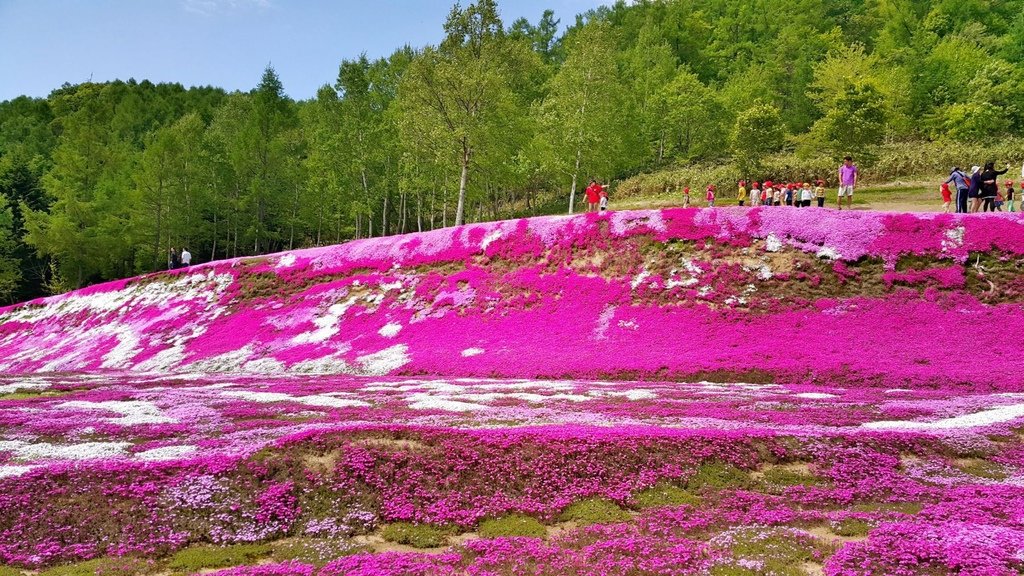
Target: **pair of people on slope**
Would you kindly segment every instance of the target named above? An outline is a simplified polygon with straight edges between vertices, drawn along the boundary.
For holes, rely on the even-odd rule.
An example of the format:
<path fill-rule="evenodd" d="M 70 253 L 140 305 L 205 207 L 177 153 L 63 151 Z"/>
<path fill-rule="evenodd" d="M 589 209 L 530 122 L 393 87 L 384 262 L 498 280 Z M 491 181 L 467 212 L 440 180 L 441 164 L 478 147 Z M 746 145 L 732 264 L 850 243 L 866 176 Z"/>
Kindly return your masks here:
<path fill-rule="evenodd" d="M 177 252 L 175 248 L 171 247 L 168 252 L 168 269 L 173 269 L 190 266 L 192 255 L 187 249 L 183 248 L 180 254 Z"/>
<path fill-rule="evenodd" d="M 607 186 L 601 185 L 593 178 L 585 192 L 587 199 L 588 207 L 587 212 L 607 211 L 608 201 Z"/>

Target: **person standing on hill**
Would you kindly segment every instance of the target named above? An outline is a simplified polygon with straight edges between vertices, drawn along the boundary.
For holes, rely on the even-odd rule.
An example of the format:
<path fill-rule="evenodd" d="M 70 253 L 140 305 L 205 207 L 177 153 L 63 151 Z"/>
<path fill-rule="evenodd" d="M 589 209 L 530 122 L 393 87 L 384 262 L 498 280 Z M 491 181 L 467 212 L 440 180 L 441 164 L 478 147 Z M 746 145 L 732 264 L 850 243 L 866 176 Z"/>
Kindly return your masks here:
<path fill-rule="evenodd" d="M 817 184 L 814 191 L 817 204 L 817 207 L 821 208 L 824 207 L 826 197 L 825 182 L 819 179 L 816 184 Z"/>
<path fill-rule="evenodd" d="M 715 184 L 709 184 L 706 190 L 706 199 L 708 207 L 714 207 L 715 203 Z"/>
<path fill-rule="evenodd" d="M 585 193 L 588 204 L 587 212 L 598 212 L 598 205 L 600 201 L 600 194 L 603 188 L 596 180 L 592 179 L 588 188 L 586 188 Z"/>
<path fill-rule="evenodd" d="M 191 253 L 186 249 L 188 248 L 183 248 L 180 256 L 181 262 L 181 267 L 189 267 L 191 263 L 191 259 L 192 257 Z"/>
<path fill-rule="evenodd" d="M 967 175 L 957 167 L 952 168 L 949 178 L 944 182 L 947 184 L 953 184 L 956 189 L 955 200 L 956 205 L 955 210 L 956 213 L 966 213 L 968 210 L 968 198 L 970 185 Z"/>
<path fill-rule="evenodd" d="M 744 206 L 748 193 L 746 187 L 746 180 L 740 180 L 738 186 L 738 191 L 737 196 L 738 206 Z"/>
<path fill-rule="evenodd" d="M 690 205 L 690 186 L 685 186 L 683 190 L 683 207 L 687 209 Z"/>
<path fill-rule="evenodd" d="M 180 266 L 180 262 L 179 255 L 175 248 L 169 248 L 168 261 L 168 269 L 171 270 L 178 268 Z"/>
<path fill-rule="evenodd" d="M 1007 208 L 1009 212 L 1015 212 L 1014 196 L 1015 192 L 1014 187 L 1014 181 L 1006 181 L 1006 196 Z"/>
<path fill-rule="evenodd" d="M 1009 169 L 1009 165 L 1004 169 L 1000 171 L 995 170 L 993 161 L 985 164 L 983 171 L 977 177 L 980 182 L 980 186 L 979 197 L 975 199 L 975 207 L 974 212 L 978 211 L 977 205 L 984 200 L 985 211 L 994 211 L 994 203 L 998 190 L 997 180 L 999 176 L 1006 173 Z"/>
<path fill-rule="evenodd" d="M 759 205 L 761 196 L 760 184 L 756 181 L 751 185 L 750 194 L 750 206 L 754 207 Z"/>
<path fill-rule="evenodd" d="M 843 163 L 838 170 L 840 184 L 838 192 L 838 208 L 842 210 L 842 203 L 844 196 L 847 200 L 847 208 L 852 210 L 852 199 L 858 178 L 858 171 L 857 166 L 853 164 L 852 157 L 846 156 Z"/>

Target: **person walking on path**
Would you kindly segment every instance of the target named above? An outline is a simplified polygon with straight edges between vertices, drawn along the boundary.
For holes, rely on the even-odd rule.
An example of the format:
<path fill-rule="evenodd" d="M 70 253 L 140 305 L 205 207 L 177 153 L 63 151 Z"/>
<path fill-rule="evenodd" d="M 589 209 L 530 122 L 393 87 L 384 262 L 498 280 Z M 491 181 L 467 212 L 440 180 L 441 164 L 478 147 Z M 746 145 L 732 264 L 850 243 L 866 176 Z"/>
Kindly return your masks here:
<path fill-rule="evenodd" d="M 838 207 L 841 211 L 844 196 L 847 200 L 847 208 L 852 210 L 852 199 L 858 178 L 858 171 L 857 166 L 853 164 L 852 157 L 846 156 L 843 163 L 838 170 L 839 180 L 840 185 L 838 191 Z"/>
<path fill-rule="evenodd" d="M 968 208 L 968 194 L 970 186 L 967 175 L 957 167 L 953 167 L 949 177 L 944 184 L 953 184 L 956 189 L 955 198 L 955 213 L 966 213 Z"/>
<path fill-rule="evenodd" d="M 603 188 L 596 180 L 592 179 L 587 189 L 586 187 L 585 194 L 587 199 L 588 207 L 587 212 L 598 212 L 598 205 L 600 201 L 600 194 Z"/>
<path fill-rule="evenodd" d="M 1015 194 L 1014 185 L 1014 181 L 1006 181 L 1006 198 L 1007 208 L 1008 212 L 1015 212 L 1014 196 Z"/>
<path fill-rule="evenodd" d="M 181 254 L 180 259 L 181 263 L 181 267 L 186 267 L 190 266 L 192 256 L 190 252 L 185 248 L 183 248 Z"/>

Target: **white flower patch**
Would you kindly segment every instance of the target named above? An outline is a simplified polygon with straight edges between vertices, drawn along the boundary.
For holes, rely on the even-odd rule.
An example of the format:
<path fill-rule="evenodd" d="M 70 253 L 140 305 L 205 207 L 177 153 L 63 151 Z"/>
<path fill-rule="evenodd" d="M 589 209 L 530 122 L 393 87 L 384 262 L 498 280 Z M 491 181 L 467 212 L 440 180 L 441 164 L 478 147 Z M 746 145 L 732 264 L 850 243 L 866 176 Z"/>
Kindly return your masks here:
<path fill-rule="evenodd" d="M 297 396 L 281 393 L 238 390 L 220 392 L 222 396 L 239 398 L 249 401 L 259 403 L 294 402 L 311 406 L 340 408 L 353 407 L 369 407 L 369 403 L 358 400 L 337 398 L 332 396 L 322 395 Z"/>
<path fill-rule="evenodd" d="M 489 245 L 503 236 L 501 229 L 495 229 L 486 234 L 481 243 L 481 250 L 486 250 Z"/>
<path fill-rule="evenodd" d="M 594 331 L 594 338 L 598 340 L 607 340 L 607 330 L 609 329 L 611 321 L 614 316 L 617 307 L 613 305 L 607 305 L 602 311 L 598 318 Z"/>
<path fill-rule="evenodd" d="M 461 357 L 470 357 L 479 355 L 484 354 L 485 350 L 475 347 L 471 347 L 461 351 Z"/>
<path fill-rule="evenodd" d="M 103 356 L 103 360 L 101 367 L 105 369 L 122 368 L 126 368 L 131 364 L 131 360 L 141 351 L 140 347 L 141 341 L 138 335 L 131 326 L 119 325 L 115 325 L 110 328 L 118 340 L 118 344 Z"/>
<path fill-rule="evenodd" d="M 44 390 L 51 387 L 50 383 L 40 382 L 34 382 L 27 381 L 23 382 L 19 382 L 14 384 L 0 385 L 0 394 L 11 394 L 19 391 Z"/>
<path fill-rule="evenodd" d="M 618 327 L 623 329 L 627 329 L 635 331 L 639 329 L 639 324 L 633 319 L 628 320 L 620 320 L 618 323 Z"/>
<path fill-rule="evenodd" d="M 806 399 L 826 399 L 838 397 L 834 394 L 813 392 L 805 392 L 803 393 L 798 393 L 793 396 Z"/>
<path fill-rule="evenodd" d="M 340 331 L 339 324 L 341 316 L 357 301 L 357 297 L 351 297 L 344 302 L 333 304 L 328 308 L 327 313 L 322 316 L 314 318 L 312 322 L 317 329 L 313 331 L 300 334 L 292 338 L 292 342 L 296 344 L 318 343 L 326 341 Z"/>
<path fill-rule="evenodd" d="M 251 360 L 245 363 L 242 368 L 243 372 L 258 374 L 277 374 L 285 372 L 286 368 L 283 362 L 269 357 L 264 357 Z"/>
<path fill-rule="evenodd" d="M 239 349 L 193 362 L 186 367 L 186 371 L 203 373 L 204 372 L 217 372 L 238 371 L 253 356 L 253 350 L 250 345 L 246 345 Z"/>
<path fill-rule="evenodd" d="M 135 457 L 142 460 L 151 461 L 173 460 L 193 454 L 197 451 L 197 447 L 188 445 L 180 445 L 176 446 L 168 446 L 156 448 L 136 453 Z"/>
<path fill-rule="evenodd" d="M 489 410 L 488 406 L 467 402 L 434 397 L 428 394 L 417 394 L 409 397 L 409 408 L 419 410 L 440 410 L 452 412 L 459 412 L 480 411 Z"/>
<path fill-rule="evenodd" d="M 768 280 L 773 277 L 773 273 L 770 267 L 766 263 L 757 270 L 757 278 L 760 280 Z"/>
<path fill-rule="evenodd" d="M 957 227 L 949 229 L 944 232 L 944 238 L 941 243 L 942 250 L 945 251 L 953 250 L 959 248 L 963 245 L 963 241 L 965 229 L 962 225 Z"/>
<path fill-rule="evenodd" d="M 358 357 L 357 361 L 362 368 L 362 373 L 366 375 L 371 375 L 380 376 L 385 375 L 407 364 L 411 359 L 408 354 L 408 347 L 404 344 L 399 344 L 374 353 Z"/>
<path fill-rule="evenodd" d="M 631 282 L 631 288 L 635 290 L 651 275 L 649 271 L 643 270 L 633 278 Z"/>
<path fill-rule="evenodd" d="M 657 395 L 653 391 L 644 389 L 631 389 L 623 391 L 611 390 L 606 391 L 602 390 L 597 390 L 587 393 L 592 397 L 596 398 L 605 397 L 619 397 L 634 401 L 639 400 L 656 399 Z"/>
<path fill-rule="evenodd" d="M 882 421 L 872 422 L 861 424 L 864 428 L 885 430 L 890 429 L 935 430 L 942 430 L 981 427 L 1010 421 L 1024 417 L 1024 404 L 1013 405 L 994 408 L 975 413 L 928 422 L 910 421 Z"/>
<path fill-rule="evenodd" d="M 392 338 L 396 336 L 402 329 L 402 325 L 397 323 L 392 322 L 384 325 L 378 332 L 379 335 L 386 338 Z"/>
<path fill-rule="evenodd" d="M 24 474 L 36 467 L 28 465 L 0 465 L 0 478 L 19 476 Z"/>
<path fill-rule="evenodd" d="M 127 401 L 105 401 L 101 402 L 79 401 L 70 401 L 57 404 L 56 408 L 65 408 L 91 410 L 99 410 L 117 413 L 122 416 L 103 418 L 104 422 L 125 426 L 148 424 L 176 423 L 175 420 L 163 414 L 161 410 L 152 402 L 135 400 Z"/>
<path fill-rule="evenodd" d="M 289 371 L 293 373 L 312 374 L 351 374 L 355 372 L 355 369 L 339 356 L 347 351 L 351 348 L 347 345 L 336 354 L 329 355 L 324 357 L 304 360 L 291 365 Z"/>
<path fill-rule="evenodd" d="M 88 460 L 119 457 L 123 455 L 126 449 L 131 446 L 131 442 L 88 442 L 70 445 L 58 445 L 45 442 L 35 443 L 30 443 L 19 441 L 0 441 L 0 451 L 12 451 L 17 459 L 22 461 L 51 460 Z"/>
<path fill-rule="evenodd" d="M 831 247 L 827 246 L 823 246 L 817 251 L 816 255 L 817 257 L 833 261 L 838 260 L 841 256 L 837 250 Z"/>
<path fill-rule="evenodd" d="M 274 268 L 285 268 L 290 267 L 294 265 L 296 261 L 296 257 L 294 253 L 289 253 L 279 258 Z"/>
<path fill-rule="evenodd" d="M 769 233 L 765 240 L 765 247 L 766 251 L 771 252 L 777 252 L 781 250 L 783 246 L 782 240 L 773 234 Z"/>

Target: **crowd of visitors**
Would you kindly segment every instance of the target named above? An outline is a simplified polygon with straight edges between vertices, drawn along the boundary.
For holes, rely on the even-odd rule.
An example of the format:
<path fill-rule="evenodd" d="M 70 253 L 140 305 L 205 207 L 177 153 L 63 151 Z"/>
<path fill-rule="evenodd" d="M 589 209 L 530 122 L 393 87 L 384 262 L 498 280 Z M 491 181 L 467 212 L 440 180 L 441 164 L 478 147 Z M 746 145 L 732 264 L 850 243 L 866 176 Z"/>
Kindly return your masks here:
<path fill-rule="evenodd" d="M 1015 198 L 1014 181 L 1006 180 L 1001 190 L 997 178 L 1010 170 L 1009 164 L 1002 170 L 994 170 L 994 162 L 987 162 L 983 168 L 976 165 L 971 168 L 969 175 L 956 166 L 951 170 L 949 178 L 940 185 L 944 211 L 949 212 L 955 196 L 955 213 L 967 213 L 1003 211 L 1004 203 L 1010 213 L 1015 211 Z M 1024 165 L 1021 167 L 1021 182 L 1024 183 Z M 955 194 L 950 187 L 955 188 Z"/>

